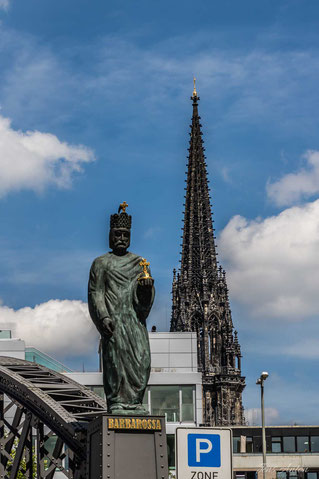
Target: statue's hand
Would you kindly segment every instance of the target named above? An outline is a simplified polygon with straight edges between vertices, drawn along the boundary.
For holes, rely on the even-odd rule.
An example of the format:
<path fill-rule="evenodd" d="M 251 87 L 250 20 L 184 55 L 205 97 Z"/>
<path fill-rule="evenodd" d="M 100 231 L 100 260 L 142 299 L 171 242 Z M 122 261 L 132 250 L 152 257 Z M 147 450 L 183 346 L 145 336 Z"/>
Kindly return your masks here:
<path fill-rule="evenodd" d="M 106 335 L 106 336 L 110 337 L 113 335 L 114 331 L 114 324 L 111 318 L 107 317 L 103 319 L 102 326 L 102 334 Z"/>
<path fill-rule="evenodd" d="M 154 283 L 154 279 L 152 278 L 143 278 L 138 281 L 139 285 L 143 287 L 150 288 L 152 287 Z"/>

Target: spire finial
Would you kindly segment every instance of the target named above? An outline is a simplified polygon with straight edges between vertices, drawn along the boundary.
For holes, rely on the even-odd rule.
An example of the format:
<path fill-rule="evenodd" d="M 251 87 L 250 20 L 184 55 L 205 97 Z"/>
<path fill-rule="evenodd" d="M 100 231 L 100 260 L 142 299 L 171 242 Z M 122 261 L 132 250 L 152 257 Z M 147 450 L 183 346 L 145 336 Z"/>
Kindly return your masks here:
<path fill-rule="evenodd" d="M 197 96 L 196 85 L 196 80 L 195 75 L 193 79 L 194 86 L 193 93 L 193 97 L 196 97 Z"/>
<path fill-rule="evenodd" d="M 122 211 L 124 214 L 126 211 L 126 207 L 127 209 L 128 205 L 126 201 L 124 201 L 124 202 L 120 204 L 118 211 L 119 214 Z"/>

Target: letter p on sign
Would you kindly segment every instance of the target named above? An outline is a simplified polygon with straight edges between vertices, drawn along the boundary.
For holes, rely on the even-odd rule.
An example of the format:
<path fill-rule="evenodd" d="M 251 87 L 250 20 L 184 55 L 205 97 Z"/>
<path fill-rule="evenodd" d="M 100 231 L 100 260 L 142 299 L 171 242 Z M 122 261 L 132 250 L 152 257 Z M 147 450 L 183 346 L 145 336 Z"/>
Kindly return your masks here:
<path fill-rule="evenodd" d="M 220 434 L 188 434 L 188 466 L 196 467 L 220 467 L 221 465 L 220 438 Z"/>
<path fill-rule="evenodd" d="M 196 438 L 196 462 L 199 463 L 201 462 L 201 453 L 205 454 L 209 453 L 212 449 L 212 443 L 210 440 L 203 438 Z M 201 445 L 204 444 L 207 446 L 203 448 L 202 449 Z"/>

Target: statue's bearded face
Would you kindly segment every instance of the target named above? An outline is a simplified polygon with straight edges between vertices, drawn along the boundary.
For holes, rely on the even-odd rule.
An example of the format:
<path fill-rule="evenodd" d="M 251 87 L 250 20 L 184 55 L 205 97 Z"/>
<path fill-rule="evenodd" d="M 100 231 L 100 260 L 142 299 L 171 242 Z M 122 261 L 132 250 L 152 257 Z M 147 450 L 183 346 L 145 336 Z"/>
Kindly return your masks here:
<path fill-rule="evenodd" d="M 110 245 L 110 248 L 115 252 L 119 254 L 121 254 L 125 253 L 128 248 L 130 244 L 130 230 L 125 228 L 112 228 L 110 231 L 109 241 Z"/>

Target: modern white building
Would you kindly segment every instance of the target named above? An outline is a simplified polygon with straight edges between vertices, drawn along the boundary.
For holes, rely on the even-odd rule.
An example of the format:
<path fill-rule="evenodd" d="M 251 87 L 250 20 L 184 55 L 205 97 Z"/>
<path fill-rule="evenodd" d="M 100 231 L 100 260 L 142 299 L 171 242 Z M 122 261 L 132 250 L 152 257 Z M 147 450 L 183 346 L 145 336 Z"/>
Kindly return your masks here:
<path fill-rule="evenodd" d="M 154 333 L 149 333 L 150 339 L 152 368 L 148 387 L 143 401 L 152 415 L 165 415 L 167 422 L 167 434 L 174 434 L 177 426 L 181 424 L 186 424 L 190 426 L 197 426 L 202 423 L 202 404 L 201 375 L 197 367 L 197 342 L 195 333 Z M 103 383 L 102 372 L 67 372 L 66 375 L 80 383 L 88 386 L 97 393 L 103 396 Z"/>
<path fill-rule="evenodd" d="M 11 334 L 11 330 L 0 330 L 0 356 L 5 356 L 12 357 L 20 359 L 26 359 L 26 349 L 25 342 L 21 339 L 12 338 Z"/>

